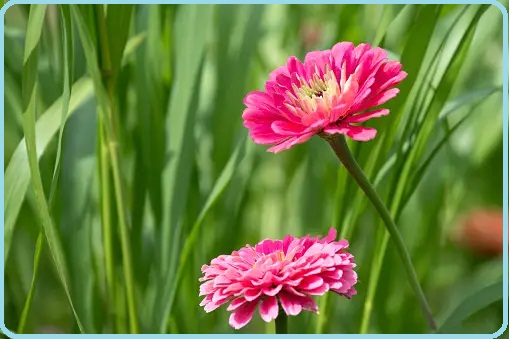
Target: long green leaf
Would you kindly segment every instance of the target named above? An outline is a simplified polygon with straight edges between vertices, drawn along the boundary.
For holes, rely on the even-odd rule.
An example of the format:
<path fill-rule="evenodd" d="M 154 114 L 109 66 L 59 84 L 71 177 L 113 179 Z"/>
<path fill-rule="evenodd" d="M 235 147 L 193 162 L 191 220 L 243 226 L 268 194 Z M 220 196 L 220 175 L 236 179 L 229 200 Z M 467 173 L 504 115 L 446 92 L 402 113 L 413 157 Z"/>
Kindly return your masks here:
<path fill-rule="evenodd" d="M 29 291 L 26 301 L 21 314 L 20 319 L 17 330 L 17 333 L 24 333 L 25 328 L 27 319 L 31 306 L 35 289 L 36 283 L 38 277 L 40 258 L 42 252 L 44 241 L 44 235 L 42 231 L 41 231 L 38 236 L 34 254 L 33 269 L 33 273 Z"/>
<path fill-rule="evenodd" d="M 157 302 L 153 317 L 156 327 L 160 333 L 164 333 L 170 312 L 169 296 L 171 292 L 174 267 L 180 241 L 179 236 L 182 225 L 182 215 L 189 187 L 189 172 L 194 159 L 193 147 L 194 141 L 193 129 L 194 119 L 193 98 L 195 101 L 198 81 L 207 39 L 203 32 L 208 32 L 211 28 L 213 10 L 210 6 L 198 5 L 189 5 L 178 8 L 175 24 L 175 66 L 174 85 L 171 95 L 166 124 L 167 147 L 165 152 L 171 157 L 162 174 L 164 211 L 161 238 L 161 280 L 159 284 L 159 293 L 163 293 Z"/>
<path fill-rule="evenodd" d="M 430 115 L 426 119 L 422 121 L 421 126 L 417 133 L 417 145 L 412 147 L 408 156 L 399 161 L 401 172 L 398 171 L 399 175 L 394 177 L 390 206 L 391 213 L 397 222 L 405 205 L 408 200 L 403 200 L 403 195 L 406 184 L 410 178 L 411 169 L 414 165 L 415 159 L 418 159 L 435 123 L 435 119 L 441 111 L 450 92 L 463 60 L 470 45 L 474 30 L 479 19 L 486 8 L 481 6 L 476 9 L 475 15 L 471 18 L 460 39 L 455 51 L 452 55 L 448 62 L 449 66 L 439 82 L 438 90 L 434 93 L 433 98 L 425 114 Z M 383 262 L 379 257 L 384 257 L 386 250 L 389 237 L 387 231 L 381 239 L 380 237 L 377 245 L 379 250 L 375 254 L 373 261 L 368 289 L 368 294 L 366 299 L 363 320 L 361 327 L 361 332 L 366 333 L 370 318 L 371 308 L 376 291 L 381 268 Z"/>
<path fill-rule="evenodd" d="M 30 172 L 27 151 L 25 147 L 25 139 L 21 140 L 12 156 L 4 174 L 5 182 L 5 193 L 4 211 L 5 215 L 4 224 L 4 263 L 8 257 L 15 224 L 30 181 Z M 60 116 L 63 104 L 61 97 L 44 112 L 37 121 L 35 128 L 37 151 L 37 159 L 39 159 L 46 150 L 47 146 L 59 129 L 60 123 Z M 73 86 L 68 113 L 70 115 L 92 95 L 93 89 L 91 80 L 87 77 L 77 81 Z"/>
<path fill-rule="evenodd" d="M 132 4 L 114 5 L 109 4 L 107 10 L 106 21 L 111 62 L 113 74 L 117 74 L 121 66 L 121 61 L 129 34 L 129 30 L 133 6 Z"/>
<path fill-rule="evenodd" d="M 68 5 L 59 5 L 63 28 L 62 32 L 63 36 L 64 56 L 64 73 L 63 71 L 64 79 L 64 88 L 62 98 L 62 111 L 61 115 L 56 158 L 54 168 L 50 192 L 49 205 L 51 209 L 54 200 L 54 196 L 58 181 L 62 142 L 62 137 L 68 113 L 74 74 L 74 48 L 73 29 Z"/>
<path fill-rule="evenodd" d="M 224 191 L 232 179 L 240 161 L 242 160 L 245 149 L 245 142 L 239 142 L 232 155 L 216 182 L 201 211 L 191 229 L 191 233 L 187 236 L 180 258 L 177 273 L 169 299 L 170 307 L 170 313 L 172 308 L 174 298 L 188 263 L 189 257 L 190 257 L 198 239 L 201 230 L 201 226 L 207 213 Z"/>
<path fill-rule="evenodd" d="M 62 247 L 57 230 L 51 218 L 43 187 L 38 161 L 36 147 L 35 125 L 36 109 L 37 85 L 37 66 L 38 46 L 46 5 L 32 5 L 28 22 L 27 36 L 23 69 L 23 80 L 22 84 L 23 102 L 23 125 L 31 179 L 42 224 L 51 253 L 60 279 L 72 309 L 79 328 L 83 334 L 84 330 L 74 307 L 69 286 L 69 280 L 68 271 Z"/>
<path fill-rule="evenodd" d="M 481 310 L 498 301 L 502 300 L 503 296 L 503 282 L 500 281 L 483 288 L 464 299 L 448 317 L 439 328 L 441 333 L 451 333 L 460 328 L 462 322 Z"/>

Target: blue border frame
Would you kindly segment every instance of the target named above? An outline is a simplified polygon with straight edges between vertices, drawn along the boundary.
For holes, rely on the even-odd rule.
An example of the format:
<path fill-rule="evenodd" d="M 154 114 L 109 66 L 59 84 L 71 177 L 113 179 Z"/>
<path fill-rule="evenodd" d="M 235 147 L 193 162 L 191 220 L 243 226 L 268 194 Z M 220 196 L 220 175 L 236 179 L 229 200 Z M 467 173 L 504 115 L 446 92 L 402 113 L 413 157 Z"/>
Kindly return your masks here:
<path fill-rule="evenodd" d="M 437 4 L 441 3 L 450 4 L 487 4 L 495 6 L 501 11 L 503 19 L 503 73 L 504 77 L 502 90 L 503 98 L 503 222 L 503 273 L 503 323 L 500 329 L 492 334 L 367 334 L 362 336 L 370 338 L 391 338 L 395 336 L 443 337 L 452 338 L 497 338 L 506 331 L 508 324 L 508 211 L 508 97 L 509 90 L 508 83 L 508 13 L 506 8 L 500 3 L 496 1 L 454 0 L 443 1 L 417 0 L 352 0 L 348 1 L 334 0 L 320 0 L 319 4 Z M 4 168 L 3 146 L 4 140 L 4 51 L 4 17 L 7 10 L 12 6 L 18 4 L 81 4 L 87 2 L 72 0 L 33 0 L 29 1 L 21 0 L 9 0 L 0 10 L 2 21 L 0 28 L 0 74 L 2 78 L 0 89 L 2 93 L 0 97 L 0 104 L 2 115 L 1 124 L 1 133 L 2 155 L 0 162 Z M 0 328 L 9 338 L 38 338 L 46 339 L 53 338 L 54 334 L 15 334 L 6 328 L 4 321 L 4 306 L 0 313 Z M 190 0 L 176 1 L 150 0 L 150 4 L 182 3 L 203 4 L 241 4 L 245 2 L 231 0 Z M 251 0 L 244 3 L 252 4 L 272 4 L 276 3 L 291 4 L 314 4 L 309 0 Z M 125 0 L 97 0 L 90 3 L 97 4 L 147 4 L 139 1 Z M 90 338 L 98 335 L 111 337 L 128 336 L 130 334 L 61 334 L 65 337 L 78 336 L 85 338 Z M 4 305 L 4 260 L 0 260 L 0 269 L 2 273 L 2 279 L 0 279 L 0 304 Z M 1 231 L 4 235 L 4 210 L 1 209 Z M 324 334 L 329 335 L 339 335 L 343 338 L 350 338 L 359 334 Z M 164 335 L 166 334 L 139 334 L 136 336 L 147 337 Z M 205 336 L 196 334 L 178 334 L 170 336 Z M 218 339 L 225 334 L 204 334 Z M 4 175 L 0 180 L 0 188 L 4 192 Z M 317 336 L 317 334 L 298 334 L 294 336 Z M 256 334 L 244 334 L 243 336 L 252 337 L 261 336 Z M 4 243 L 3 240 L 0 244 L 0 249 L 3 253 Z M 2 194 L 0 200 L 4 205 L 4 195 Z M 274 338 L 280 335 L 264 335 Z"/>

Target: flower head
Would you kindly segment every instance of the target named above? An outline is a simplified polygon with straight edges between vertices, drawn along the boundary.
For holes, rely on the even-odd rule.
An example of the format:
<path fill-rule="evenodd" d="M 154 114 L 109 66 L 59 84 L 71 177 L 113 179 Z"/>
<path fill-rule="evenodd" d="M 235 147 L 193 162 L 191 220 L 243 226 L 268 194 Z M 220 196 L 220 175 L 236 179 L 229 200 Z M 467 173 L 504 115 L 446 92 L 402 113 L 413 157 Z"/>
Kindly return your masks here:
<path fill-rule="evenodd" d="M 349 298 L 356 293 L 354 286 L 357 281 L 357 274 L 353 269 L 355 265 L 353 256 L 345 250 L 348 246 L 347 240 L 334 241 L 337 232 L 331 228 L 327 237 L 320 239 L 320 237 L 312 238 L 308 236 L 298 238 L 288 235 L 282 240 L 263 240 L 253 247 L 248 245 L 229 255 L 222 255 L 212 260 L 210 265 L 204 265 L 202 269 L 203 277 L 201 277 L 200 295 L 205 297 L 199 306 L 205 306 L 205 311 L 209 312 L 226 303 L 230 303 L 227 310 L 232 311 L 229 324 L 236 329 L 243 327 L 251 320 L 258 305 L 260 315 L 264 321 L 269 322 L 278 316 L 279 304 L 287 315 L 296 315 L 305 310 L 318 313 L 318 307 L 310 295 L 321 295 L 330 290 Z"/>
<path fill-rule="evenodd" d="M 275 145 L 267 150 L 276 153 L 306 141 L 316 134 L 323 133 L 327 135 L 342 134 L 359 141 L 366 141 L 375 137 L 376 129 L 355 125 L 371 118 L 387 115 L 390 111 L 386 109 L 373 109 L 397 95 L 399 91 L 395 86 L 405 78 L 408 73 L 401 71 L 402 65 L 397 61 L 388 61 L 386 51 L 377 47 L 373 48 L 367 44 L 361 44 L 356 47 L 351 42 L 339 42 L 331 50 L 315 51 L 307 54 L 303 63 L 295 57 L 290 57 L 285 65 L 278 68 L 271 73 L 263 91 L 252 91 L 244 98 L 244 103 L 247 107 L 243 114 L 244 126 L 250 130 L 250 136 L 258 144 Z"/>

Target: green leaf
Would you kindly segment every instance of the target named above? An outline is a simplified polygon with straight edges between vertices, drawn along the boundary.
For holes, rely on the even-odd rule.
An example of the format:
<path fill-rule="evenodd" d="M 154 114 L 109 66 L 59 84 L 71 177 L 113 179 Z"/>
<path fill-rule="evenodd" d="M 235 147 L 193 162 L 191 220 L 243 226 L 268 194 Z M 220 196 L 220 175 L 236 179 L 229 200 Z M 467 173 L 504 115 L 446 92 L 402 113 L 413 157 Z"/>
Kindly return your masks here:
<path fill-rule="evenodd" d="M 124 4 L 120 5 L 109 4 L 107 8 L 106 21 L 107 27 L 109 48 L 112 68 L 112 73 L 117 74 L 121 65 L 121 61 L 129 34 L 129 30 L 133 5 L 128 5 Z"/>
<path fill-rule="evenodd" d="M 170 293 L 169 304 L 170 314 L 172 307 L 174 298 L 185 271 L 188 266 L 188 261 L 196 245 L 199 236 L 201 232 L 201 226 L 207 213 L 224 191 L 230 182 L 244 154 L 246 142 L 239 142 L 236 147 L 225 167 L 218 178 L 204 205 L 191 229 L 190 233 L 186 238 L 184 246 L 180 258 L 176 278 L 172 285 L 172 290 Z"/>
<path fill-rule="evenodd" d="M 382 42 L 387 30 L 390 25 L 403 9 L 406 5 L 383 5 L 382 17 L 381 17 L 375 37 L 373 41 L 373 46 L 378 46 Z"/>
<path fill-rule="evenodd" d="M 41 253 L 43 248 L 44 240 L 44 234 L 41 230 L 38 237 L 34 254 L 33 267 L 33 273 L 29 291 L 26 301 L 21 314 L 20 319 L 17 330 L 17 333 L 23 333 L 24 331 L 27 319 L 32 303 L 34 293 L 37 279 L 39 270 L 39 266 Z"/>
<path fill-rule="evenodd" d="M 470 317 L 485 308 L 498 301 L 502 300 L 503 296 L 503 280 L 482 288 L 463 300 L 447 318 L 439 328 L 441 333 L 453 333 L 461 328 L 462 323 Z"/>
<path fill-rule="evenodd" d="M 60 279 L 65 291 L 79 328 L 83 334 L 84 330 L 74 307 L 69 286 L 69 279 L 68 270 L 58 232 L 51 218 L 43 187 L 37 156 L 35 128 L 37 86 L 37 47 L 39 42 L 42 20 L 44 16 L 46 5 L 32 5 L 28 22 L 27 37 L 25 47 L 25 55 L 23 69 L 22 94 L 23 98 L 23 127 L 30 170 L 31 180 L 35 195 L 39 214 L 49 247 Z"/>
<path fill-rule="evenodd" d="M 60 126 L 58 140 L 57 151 L 54 168 L 50 191 L 49 204 L 51 210 L 54 201 L 54 197 L 58 181 L 62 142 L 62 137 L 68 113 L 74 74 L 74 48 L 73 29 L 68 5 L 59 5 L 61 15 L 63 30 L 62 29 L 64 52 L 64 73 L 63 71 L 64 78 L 63 80 L 64 86 L 62 98 L 62 110 L 60 122 Z"/>
<path fill-rule="evenodd" d="M 174 32 L 175 46 L 175 62 L 174 85 L 172 90 L 166 122 L 166 153 L 170 158 L 162 174 L 163 190 L 163 221 L 160 240 L 161 252 L 161 263 L 160 270 L 162 280 L 159 281 L 159 293 L 163 293 L 156 301 L 156 307 L 153 317 L 156 327 L 161 334 L 165 332 L 171 306 L 168 299 L 171 292 L 171 285 L 167 282 L 172 280 L 176 262 L 175 257 L 179 247 L 179 236 L 182 226 L 182 216 L 189 188 L 189 178 L 191 166 L 194 160 L 193 146 L 194 142 L 193 128 L 195 115 L 193 105 L 196 100 L 200 73 L 206 42 L 206 37 L 203 33 L 211 30 L 213 8 L 203 5 L 187 5 L 179 8 L 176 15 Z"/>
<path fill-rule="evenodd" d="M 8 257 L 15 224 L 27 190 L 30 180 L 30 172 L 27 151 L 25 147 L 25 139 L 22 139 L 16 148 L 4 173 L 5 182 L 4 223 L 4 263 Z M 50 142 L 59 129 L 60 123 L 60 115 L 62 111 L 63 103 L 61 97 L 44 112 L 37 121 L 35 128 L 37 151 L 37 159 L 39 159 L 45 151 Z M 92 95 L 93 89 L 90 78 L 84 77 L 76 82 L 73 86 L 68 113 L 70 115 Z"/>
<path fill-rule="evenodd" d="M 95 112 L 95 104 L 94 100 L 88 100 L 86 104 L 81 106 L 71 118 L 67 121 L 63 138 L 64 147 L 62 153 L 59 195 L 62 207 L 59 211 L 58 216 L 66 257 L 73 264 L 69 267 L 70 279 L 75 305 L 85 328 L 94 333 L 101 332 L 101 317 L 94 321 L 95 310 L 93 305 L 99 296 L 96 286 L 102 286 L 103 281 L 94 268 L 93 252 L 95 247 L 100 244 L 100 232 L 95 214 L 97 210 L 95 197 L 97 174 L 96 152 L 97 128 L 97 116 L 91 113 Z"/>

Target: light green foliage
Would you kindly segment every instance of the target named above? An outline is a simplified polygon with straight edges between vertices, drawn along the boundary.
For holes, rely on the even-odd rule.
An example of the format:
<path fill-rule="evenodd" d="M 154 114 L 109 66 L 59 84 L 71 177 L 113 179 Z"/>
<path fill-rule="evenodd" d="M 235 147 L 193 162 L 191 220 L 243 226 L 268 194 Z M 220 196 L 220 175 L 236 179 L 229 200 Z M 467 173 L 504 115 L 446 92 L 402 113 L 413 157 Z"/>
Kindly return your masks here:
<path fill-rule="evenodd" d="M 265 147 L 253 144 L 242 124 L 243 98 L 249 90 L 261 89 L 270 72 L 292 55 L 302 58 L 308 50 L 329 48 L 338 41 L 367 42 L 387 49 L 390 57 L 401 61 L 409 76 L 401 83 L 399 96 L 385 104 L 392 114 L 366 123 L 379 130 L 375 140 L 365 143 L 349 142 L 354 155 L 388 207 L 409 248 L 415 268 L 442 332 L 453 333 L 494 333 L 502 323 L 501 261 L 458 246 L 452 236 L 464 213 L 477 208 L 501 208 L 502 162 L 502 15 L 495 6 L 482 5 L 16 5 L 7 11 L 5 23 L 5 149 L 4 235 L 6 275 L 5 325 L 18 332 L 62 331 L 68 333 L 232 333 L 225 307 L 208 314 L 198 305 L 200 268 L 213 258 L 268 237 L 281 238 L 285 235 L 326 234 L 331 225 L 347 238 L 358 265 L 358 295 L 349 300 L 333 294 L 316 298 L 322 310 L 319 316 L 307 313 L 288 319 L 291 333 L 425 333 L 427 328 L 400 261 L 373 207 L 340 165 L 326 142 L 317 138 L 277 155 L 265 152 Z M 273 328 L 256 316 L 240 333 L 273 333 Z"/>

